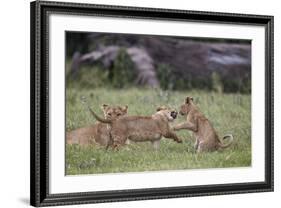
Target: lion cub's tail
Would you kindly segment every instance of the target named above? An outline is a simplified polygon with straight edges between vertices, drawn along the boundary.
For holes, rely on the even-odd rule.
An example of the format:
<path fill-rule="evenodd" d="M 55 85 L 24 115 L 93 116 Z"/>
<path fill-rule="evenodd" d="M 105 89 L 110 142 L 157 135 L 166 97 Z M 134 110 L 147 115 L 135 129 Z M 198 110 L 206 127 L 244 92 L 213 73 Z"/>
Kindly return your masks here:
<path fill-rule="evenodd" d="M 104 123 L 112 123 L 112 121 L 110 120 L 99 117 L 90 107 L 85 97 L 81 97 L 81 101 L 86 107 L 95 118 L 96 119 L 101 122 Z"/>
<path fill-rule="evenodd" d="M 89 110 L 92 115 L 99 121 L 103 123 L 112 123 L 112 120 L 106 119 L 99 117 L 89 106 L 88 108 Z"/>
<path fill-rule="evenodd" d="M 221 141 L 219 144 L 220 148 L 226 148 L 230 146 L 233 142 L 234 139 L 232 134 L 228 134 L 224 136 L 223 139 L 223 140 L 227 138 L 230 138 L 228 143 L 227 144 L 223 144 Z"/>

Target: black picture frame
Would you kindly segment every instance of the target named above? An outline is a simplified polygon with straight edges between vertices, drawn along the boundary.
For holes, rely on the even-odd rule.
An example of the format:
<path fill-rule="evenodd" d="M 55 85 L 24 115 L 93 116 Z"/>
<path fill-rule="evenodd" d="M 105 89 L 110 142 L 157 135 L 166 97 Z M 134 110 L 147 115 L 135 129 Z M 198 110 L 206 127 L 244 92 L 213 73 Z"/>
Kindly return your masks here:
<path fill-rule="evenodd" d="M 31 142 L 30 147 L 31 151 L 30 156 L 31 169 L 30 180 L 30 204 L 34 206 L 70 205 L 75 204 L 109 202 L 154 199 L 197 196 L 259 192 L 266 192 L 274 190 L 273 167 L 273 82 L 273 16 L 267 16 L 243 14 L 220 13 L 210 12 L 161 9 L 117 6 L 54 2 L 36 1 L 31 3 L 30 7 L 31 15 L 30 21 L 31 35 L 30 43 L 31 51 L 30 61 L 31 65 L 31 81 L 30 85 L 31 95 Z M 48 15 L 52 13 L 70 14 L 74 15 L 105 16 L 129 18 L 135 18 L 156 19 L 178 21 L 188 21 L 214 23 L 234 24 L 243 25 L 255 25 L 264 26 L 266 31 L 265 50 L 265 118 L 265 181 L 244 183 L 191 186 L 187 186 L 163 188 L 155 188 L 109 191 L 57 194 L 49 194 L 49 94 L 48 43 Z"/>

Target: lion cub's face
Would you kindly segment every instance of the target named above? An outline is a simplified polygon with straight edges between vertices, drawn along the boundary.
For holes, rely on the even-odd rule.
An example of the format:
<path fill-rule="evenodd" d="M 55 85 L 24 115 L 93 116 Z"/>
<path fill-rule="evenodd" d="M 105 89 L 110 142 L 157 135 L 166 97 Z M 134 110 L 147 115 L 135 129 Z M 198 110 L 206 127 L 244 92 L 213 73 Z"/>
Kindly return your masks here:
<path fill-rule="evenodd" d="M 177 111 L 168 107 L 164 106 L 159 107 L 157 109 L 157 113 L 155 114 L 160 114 L 165 116 L 168 120 L 168 121 L 172 121 L 177 118 Z"/>
<path fill-rule="evenodd" d="M 193 102 L 193 98 L 192 97 L 188 97 L 185 99 L 185 103 L 180 106 L 180 111 L 178 112 L 182 115 L 187 115 L 190 111 L 192 107 Z"/>
<path fill-rule="evenodd" d="M 128 106 L 108 106 L 110 105 L 103 104 L 101 107 L 104 113 L 104 117 L 107 119 L 113 120 L 118 118 L 127 114 L 127 112 Z"/>

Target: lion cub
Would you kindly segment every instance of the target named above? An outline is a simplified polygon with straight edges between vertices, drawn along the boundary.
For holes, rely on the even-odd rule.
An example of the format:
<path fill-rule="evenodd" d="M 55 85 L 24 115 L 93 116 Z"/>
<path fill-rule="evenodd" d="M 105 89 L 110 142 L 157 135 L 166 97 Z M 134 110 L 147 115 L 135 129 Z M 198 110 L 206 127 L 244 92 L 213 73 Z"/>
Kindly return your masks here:
<path fill-rule="evenodd" d="M 162 105 L 162 107 L 157 108 L 157 112 L 151 116 L 124 116 L 118 119 L 113 120 L 107 119 L 102 119 L 97 115 L 89 108 L 94 117 L 100 122 L 107 123 L 111 125 L 111 130 L 112 144 L 113 148 L 118 148 L 122 145 L 124 145 L 127 139 L 138 142 L 143 141 L 151 141 L 156 149 L 159 147 L 159 143 L 162 136 L 172 139 L 180 144 L 182 141 L 171 129 L 169 123 L 175 120 L 177 116 L 176 111 L 166 107 Z"/>
<path fill-rule="evenodd" d="M 186 121 L 173 127 L 173 130 L 178 131 L 176 130 L 184 129 L 191 130 L 196 139 L 195 146 L 195 148 L 197 152 L 208 151 L 214 151 L 219 149 L 228 147 L 232 144 L 233 140 L 233 136 L 230 134 L 224 136 L 223 139 L 230 138 L 230 142 L 227 144 L 223 144 L 219 138 L 215 130 L 212 125 L 206 117 L 200 112 L 198 108 L 193 102 L 193 98 L 191 97 L 187 97 L 183 105 L 181 105 L 179 114 L 180 113 L 182 115 L 186 115 Z"/>
<path fill-rule="evenodd" d="M 66 137 L 67 144 L 78 144 L 82 145 L 97 144 L 104 146 L 108 146 L 110 139 L 110 128 L 111 128 L 109 124 L 99 123 L 90 126 L 77 129 L 70 132 L 67 132 Z M 101 107 L 103 111 L 104 115 L 104 118 L 112 120 L 114 120 L 123 116 L 127 114 L 127 112 L 128 106 L 120 107 L 122 106 L 111 106 L 104 104 Z"/>

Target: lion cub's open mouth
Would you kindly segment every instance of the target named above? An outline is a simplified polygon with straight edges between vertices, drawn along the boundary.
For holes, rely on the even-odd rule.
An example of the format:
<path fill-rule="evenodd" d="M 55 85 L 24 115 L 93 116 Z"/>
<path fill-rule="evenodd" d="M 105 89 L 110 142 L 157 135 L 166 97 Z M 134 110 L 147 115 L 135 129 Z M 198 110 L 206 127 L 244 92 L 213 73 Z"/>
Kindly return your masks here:
<path fill-rule="evenodd" d="M 172 111 L 171 114 L 170 114 L 173 119 L 176 119 L 177 117 L 177 112 L 176 111 Z"/>

